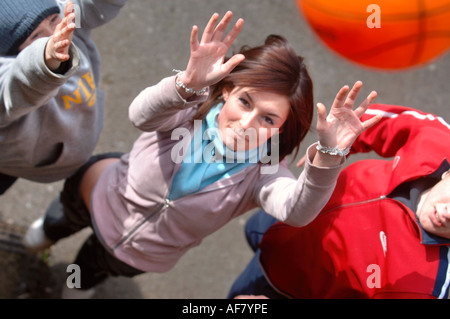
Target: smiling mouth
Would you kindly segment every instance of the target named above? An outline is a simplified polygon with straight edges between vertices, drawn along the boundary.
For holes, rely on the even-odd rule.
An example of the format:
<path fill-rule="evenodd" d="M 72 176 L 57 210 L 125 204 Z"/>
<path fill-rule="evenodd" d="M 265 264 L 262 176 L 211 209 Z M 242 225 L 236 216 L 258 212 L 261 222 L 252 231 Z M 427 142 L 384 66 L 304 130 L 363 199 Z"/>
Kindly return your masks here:
<path fill-rule="evenodd" d="M 430 218 L 434 226 L 439 227 L 441 227 L 445 225 L 440 221 L 437 210 L 435 209 L 433 213 L 431 214 Z"/>
<path fill-rule="evenodd" d="M 249 139 L 247 138 L 249 137 L 244 134 L 245 133 L 243 129 L 233 129 L 233 134 L 234 140 L 242 140 Z"/>

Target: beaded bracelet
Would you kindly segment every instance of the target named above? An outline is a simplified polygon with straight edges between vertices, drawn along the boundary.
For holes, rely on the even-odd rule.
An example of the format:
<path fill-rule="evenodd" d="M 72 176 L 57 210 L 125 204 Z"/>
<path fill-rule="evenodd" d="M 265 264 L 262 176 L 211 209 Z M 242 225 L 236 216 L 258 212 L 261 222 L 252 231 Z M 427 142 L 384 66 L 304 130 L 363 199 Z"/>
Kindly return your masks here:
<path fill-rule="evenodd" d="M 185 90 L 186 93 L 190 94 L 201 95 L 207 92 L 207 87 L 204 88 L 199 91 L 186 87 L 186 85 L 180 81 L 177 81 L 184 72 L 180 70 L 173 69 L 173 72 L 177 72 L 176 79 L 176 86 L 181 87 Z"/>
<path fill-rule="evenodd" d="M 316 147 L 317 150 L 325 154 L 336 155 L 344 157 L 344 156 L 348 155 L 350 151 L 350 147 L 343 149 L 338 148 L 337 146 L 332 148 L 330 147 L 322 146 L 319 141 Z"/>

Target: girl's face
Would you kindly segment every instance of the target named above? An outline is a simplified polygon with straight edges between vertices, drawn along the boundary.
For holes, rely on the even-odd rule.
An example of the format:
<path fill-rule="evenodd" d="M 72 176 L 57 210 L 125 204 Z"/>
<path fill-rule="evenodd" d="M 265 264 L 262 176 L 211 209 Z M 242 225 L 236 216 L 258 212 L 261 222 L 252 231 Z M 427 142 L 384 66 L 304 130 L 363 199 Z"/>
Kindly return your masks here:
<path fill-rule="evenodd" d="M 290 103 L 286 96 L 274 93 L 261 91 L 249 88 L 236 87 L 232 89 L 228 88 L 223 89 L 222 94 L 225 102 L 218 118 L 218 126 L 223 141 L 230 150 L 239 151 L 254 149 L 263 144 L 274 135 L 281 133 L 280 129 L 287 119 L 290 109 Z"/>
<path fill-rule="evenodd" d="M 428 232 L 441 237 L 450 239 L 450 171 L 448 171 L 442 175 L 442 180 L 433 187 L 422 194 L 417 212 L 417 216 L 424 230 Z"/>
<path fill-rule="evenodd" d="M 33 42 L 38 39 L 44 37 L 48 37 L 52 36 L 56 28 L 56 27 L 62 20 L 59 14 L 52 14 L 42 21 L 38 26 L 22 44 L 19 48 L 19 51 L 21 51 Z"/>

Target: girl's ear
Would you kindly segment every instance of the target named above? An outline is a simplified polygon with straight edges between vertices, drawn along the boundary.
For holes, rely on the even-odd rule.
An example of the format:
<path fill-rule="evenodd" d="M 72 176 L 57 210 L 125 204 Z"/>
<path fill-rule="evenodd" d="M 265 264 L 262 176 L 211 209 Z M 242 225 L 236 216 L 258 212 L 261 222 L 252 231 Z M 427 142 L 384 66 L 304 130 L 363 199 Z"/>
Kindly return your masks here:
<path fill-rule="evenodd" d="M 230 86 L 224 86 L 222 90 L 222 96 L 224 101 L 226 102 L 232 90 Z"/>

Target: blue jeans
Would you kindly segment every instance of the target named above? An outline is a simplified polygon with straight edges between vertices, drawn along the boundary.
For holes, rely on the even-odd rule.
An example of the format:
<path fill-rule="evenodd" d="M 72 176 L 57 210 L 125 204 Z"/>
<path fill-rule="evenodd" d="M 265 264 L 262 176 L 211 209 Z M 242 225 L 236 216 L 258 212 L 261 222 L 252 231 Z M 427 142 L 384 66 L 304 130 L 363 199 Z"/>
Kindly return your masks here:
<path fill-rule="evenodd" d="M 265 277 L 259 263 L 259 257 L 260 251 L 258 246 L 266 230 L 278 220 L 260 210 L 251 217 L 246 223 L 245 232 L 247 241 L 255 254 L 247 266 L 233 284 L 228 294 L 228 298 L 233 298 L 239 295 L 263 295 L 272 299 L 276 299 L 287 298 L 277 292 L 269 283 Z"/>

